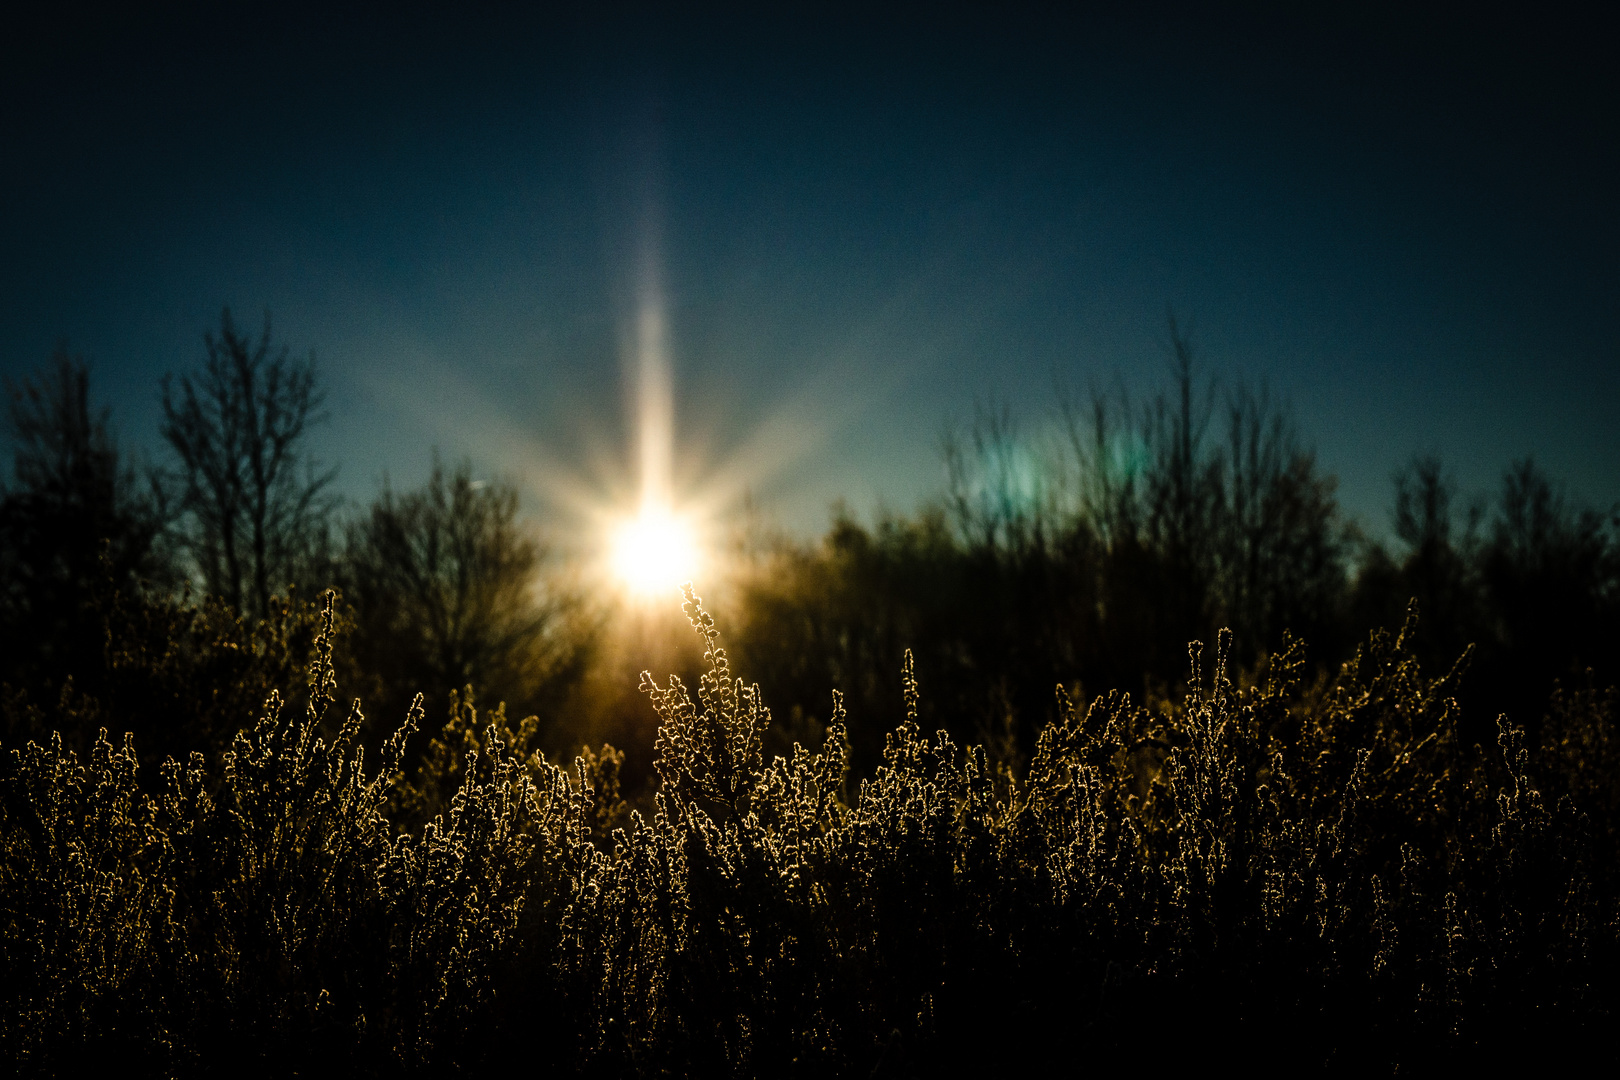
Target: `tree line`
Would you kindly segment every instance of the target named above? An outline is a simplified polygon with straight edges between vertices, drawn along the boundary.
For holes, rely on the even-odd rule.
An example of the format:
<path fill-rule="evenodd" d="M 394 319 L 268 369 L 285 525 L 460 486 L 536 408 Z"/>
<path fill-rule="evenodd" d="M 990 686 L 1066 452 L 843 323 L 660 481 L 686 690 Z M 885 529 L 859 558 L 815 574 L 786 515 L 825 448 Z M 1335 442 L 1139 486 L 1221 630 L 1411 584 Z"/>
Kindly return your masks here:
<path fill-rule="evenodd" d="M 1023 437 L 1010 410 L 980 407 L 972 424 L 945 437 L 946 496 L 919 514 L 885 516 L 869 525 L 841 511 L 824 537 L 808 542 L 781 536 L 758 538 L 729 629 L 736 656 L 799 735 L 812 740 L 828 713 L 827 687 L 846 693 L 858 768 L 871 768 L 898 716 L 900 656 L 910 648 L 933 705 L 929 723 L 948 726 L 959 740 L 1004 746 L 1010 762 L 1024 759 L 1042 727 L 1056 718 L 1054 683 L 1084 701 L 1095 689 L 1128 688 L 1150 700 L 1167 698 L 1186 677 L 1185 645 L 1230 627 L 1237 643 L 1232 662 L 1249 669 L 1304 639 L 1316 677 L 1328 680 L 1375 628 L 1400 626 L 1414 600 L 1420 615 L 1410 646 L 1431 667 L 1462 665 L 1457 691 L 1478 727 L 1465 735 L 1488 745 L 1496 710 L 1536 731 L 1555 687 L 1608 686 L 1620 679 L 1620 506 L 1602 512 L 1575 504 L 1530 458 L 1509 466 L 1494 499 L 1466 501 L 1437 456 L 1417 455 L 1393 476 L 1389 541 L 1371 535 L 1336 502 L 1335 486 L 1281 404 L 1262 387 L 1218 384 L 1196 364 L 1192 342 L 1171 322 L 1167 385 L 1144 402 L 1131 402 L 1123 392 L 1056 396 L 1059 439 L 1044 448 Z"/>
<path fill-rule="evenodd" d="M 6 735 L 31 735 L 55 728 L 86 737 L 100 721 L 137 732 L 154 758 L 199 748 L 217 752 L 262 703 L 268 689 L 295 687 L 321 590 L 336 586 L 345 597 L 344 680 L 397 723 L 418 688 L 439 697 L 471 685 L 518 710 L 551 711 L 577 680 L 595 633 L 579 599 L 542 574 L 546 549 L 519 516 L 518 491 L 508 482 L 475 480 L 470 462 L 447 466 L 437 458 L 423 487 L 398 493 L 386 482 L 370 505 L 345 513 L 332 488 L 337 469 L 314 460 L 308 435 L 327 416 L 313 353 L 299 357 L 273 339 L 268 315 L 257 337 L 240 329 L 227 308 L 198 368 L 162 379 L 162 461 L 140 463 L 118 445 L 108 410 L 93 404 L 88 367 L 62 347 L 42 372 L 7 386 L 14 452 L 11 480 L 0 491 L 0 673 Z M 243 689 L 244 697 L 220 700 L 205 689 L 216 682 Z"/>
<path fill-rule="evenodd" d="M 1370 538 L 1338 506 L 1334 486 L 1282 406 L 1262 388 L 1217 385 L 1198 368 L 1191 342 L 1172 322 L 1166 387 L 1141 403 L 1114 392 L 1056 396 L 1057 445 L 1033 449 L 1008 411 L 981 409 L 970 427 L 944 440 L 947 491 L 923 511 L 864 524 L 844 511 L 815 542 L 777 536 L 743 545 L 723 619 L 735 652 L 778 708 L 777 739 L 819 743 L 834 686 L 846 693 L 857 773 L 869 772 L 898 717 L 900 656 L 912 649 L 936 720 L 1020 766 L 1055 711 L 1050 688 L 1060 682 L 1083 701 L 1093 688 L 1130 687 L 1151 700 L 1172 694 L 1185 674 L 1184 643 L 1231 627 L 1246 668 L 1303 638 L 1320 677 L 1328 678 L 1373 628 L 1399 625 L 1413 599 L 1421 614 L 1411 647 L 1430 666 L 1467 665 L 1457 690 L 1476 716 L 1489 703 L 1535 731 L 1554 686 L 1610 685 L 1620 672 L 1620 539 L 1614 515 L 1576 506 L 1529 459 L 1511 465 L 1494 502 L 1465 504 L 1438 459 L 1419 456 L 1393 478 L 1392 543 Z M 651 723 L 632 686 L 644 656 L 606 671 L 603 603 L 560 584 L 537 536 L 520 518 L 515 487 L 438 461 L 422 487 L 399 493 L 386 483 L 369 505 L 345 510 L 331 491 L 336 470 L 312 459 L 308 433 L 328 417 L 314 359 L 238 327 L 227 309 L 195 369 L 162 380 L 162 462 L 140 465 L 117 445 L 107 411 L 93 406 L 85 364 L 60 350 L 43 373 L 9 386 L 14 468 L 0 498 L 0 678 L 6 735 L 95 730 L 95 717 L 138 733 L 153 759 L 201 745 L 218 752 L 274 686 L 296 694 L 298 659 L 313 630 L 313 600 L 330 585 L 342 596 L 337 668 L 385 726 L 397 722 L 418 690 L 436 701 L 453 691 L 538 718 L 553 753 L 609 737 L 626 747 L 626 780 L 639 791 L 652 779 Z M 193 695 L 188 687 L 222 679 L 244 695 Z"/>

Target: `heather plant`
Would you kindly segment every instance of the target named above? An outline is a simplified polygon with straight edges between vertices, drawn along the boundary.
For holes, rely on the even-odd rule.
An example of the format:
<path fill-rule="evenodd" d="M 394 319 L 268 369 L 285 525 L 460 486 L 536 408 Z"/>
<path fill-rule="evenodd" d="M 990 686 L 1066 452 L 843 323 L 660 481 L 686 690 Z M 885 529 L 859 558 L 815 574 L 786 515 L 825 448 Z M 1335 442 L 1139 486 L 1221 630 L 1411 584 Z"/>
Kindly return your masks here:
<path fill-rule="evenodd" d="M 413 1073 L 539 1065 L 589 1075 L 901 1075 L 974 1066 L 1018 1070 L 1079 1053 L 1096 1066 L 1206 1059 L 1214 1045 L 1258 1048 L 1297 1067 L 1420 1067 L 1509 1051 L 1614 1053 L 1601 1039 L 1612 1020 L 1616 939 L 1612 788 L 1610 698 L 1578 689 L 1557 697 L 1539 745 L 1504 717 L 1490 747 L 1464 741 L 1456 693 L 1464 663 L 1430 676 L 1411 650 L 1415 613 L 1398 634 L 1374 633 L 1334 678 L 1313 676 L 1297 641 L 1247 671 L 1234 667 L 1231 635 L 1191 650 L 1186 693 L 1141 704 L 1119 691 L 1081 701 L 1061 688 L 1022 770 L 922 725 L 927 689 L 908 653 L 899 676 L 901 719 L 865 778 L 850 772 L 849 718 L 836 691 L 820 747 L 767 752 L 771 716 L 758 688 L 736 677 L 712 618 L 688 588 L 685 609 L 705 651 L 698 686 L 642 679 L 658 721 L 655 792 L 633 810 L 619 791 L 617 750 L 585 751 L 565 770 L 533 750 L 534 721 L 513 724 L 460 693 L 426 751 L 406 753 L 423 716 L 419 701 L 368 767 L 359 705 L 336 709 L 335 599 L 324 602 L 300 709 L 274 695 L 219 759 L 167 760 L 147 787 L 131 742 L 98 738 L 84 760 L 58 738 L 9 748 L 0 777 L 0 952 L 4 1054 L 15 1071 L 44 1076 L 116 1048 L 134 1073 Z"/>
<path fill-rule="evenodd" d="M 105 1034 L 140 1028 L 141 994 L 128 992 L 141 983 L 166 900 L 160 874 L 150 873 L 161 854 L 154 806 L 135 785 L 136 762 L 130 738 L 115 749 L 102 731 L 85 764 L 57 738 L 13 751 L 5 782 L 5 852 L 0 887 L 5 899 L 5 1006 L 0 1028 L 10 1065 L 21 1068 L 74 1060 L 76 1049 Z"/>

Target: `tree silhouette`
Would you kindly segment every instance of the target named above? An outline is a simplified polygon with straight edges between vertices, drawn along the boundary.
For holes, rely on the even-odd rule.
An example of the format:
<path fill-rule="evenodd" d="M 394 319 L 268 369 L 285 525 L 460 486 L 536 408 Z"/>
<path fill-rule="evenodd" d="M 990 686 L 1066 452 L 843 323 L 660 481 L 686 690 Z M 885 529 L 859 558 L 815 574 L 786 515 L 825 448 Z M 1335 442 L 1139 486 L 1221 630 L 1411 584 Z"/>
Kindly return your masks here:
<path fill-rule="evenodd" d="M 182 464 L 182 509 L 189 519 L 187 543 L 207 592 L 223 597 L 236 611 L 262 619 L 269 612 L 271 596 L 289 584 L 315 577 L 334 501 L 326 493 L 337 469 L 321 471 L 305 453 L 304 443 L 309 427 L 323 418 L 319 412 L 324 394 L 317 385 L 313 352 L 305 361 L 292 360 L 287 346 L 273 352 L 269 314 L 257 343 L 237 332 L 228 307 L 223 311 L 219 336 L 205 335 L 208 359 L 200 371 L 163 382 L 163 436 Z"/>
<path fill-rule="evenodd" d="M 1477 555 L 1481 592 L 1491 616 L 1490 660 L 1511 657 L 1511 664 L 1493 664 L 1482 674 L 1485 693 L 1492 693 L 1523 722 L 1532 723 L 1539 715 L 1553 680 L 1573 677 L 1578 684 L 1586 668 L 1593 668 L 1604 679 L 1614 678 L 1616 649 L 1620 646 L 1620 551 L 1613 520 L 1591 509 L 1575 507 L 1529 458 L 1507 469 L 1487 537 Z M 1512 678 L 1501 678 L 1502 670 L 1512 670 Z"/>
<path fill-rule="evenodd" d="M 348 527 L 340 581 L 356 613 L 355 660 L 372 684 L 367 694 L 384 706 L 390 724 L 419 689 L 436 698 L 470 684 L 486 699 L 506 701 L 515 709 L 535 710 L 554 700 L 581 672 L 588 636 L 577 604 L 561 591 L 545 589 L 541 577 L 543 547 L 517 524 L 518 494 L 508 483 L 475 481 L 468 462 L 448 474 L 437 460 L 424 488 L 400 495 L 385 486 L 368 513 Z"/>
<path fill-rule="evenodd" d="M 81 359 L 70 356 L 64 347 L 55 353 L 47 370 L 8 387 L 10 424 L 15 442 L 12 483 L 0 497 L 0 606 L 4 607 L 5 671 L 14 679 L 30 668 L 52 682 L 69 675 L 68 664 L 96 643 L 86 607 L 100 585 L 126 589 L 140 578 L 166 579 L 168 568 L 160 542 L 165 517 L 155 488 L 141 485 L 135 469 L 122 460 L 105 411 L 91 407 L 88 370 Z"/>
<path fill-rule="evenodd" d="M 1278 648 L 1285 629 L 1333 649 L 1343 644 L 1334 634 L 1348 580 L 1345 565 L 1350 536 L 1334 497 L 1336 479 L 1319 471 L 1314 452 L 1302 446 L 1289 415 L 1272 400 L 1266 389 L 1239 388 L 1226 401 L 1227 447 L 1220 467 L 1219 538 L 1214 547 L 1220 570 L 1215 583 L 1222 622 L 1263 648 Z"/>

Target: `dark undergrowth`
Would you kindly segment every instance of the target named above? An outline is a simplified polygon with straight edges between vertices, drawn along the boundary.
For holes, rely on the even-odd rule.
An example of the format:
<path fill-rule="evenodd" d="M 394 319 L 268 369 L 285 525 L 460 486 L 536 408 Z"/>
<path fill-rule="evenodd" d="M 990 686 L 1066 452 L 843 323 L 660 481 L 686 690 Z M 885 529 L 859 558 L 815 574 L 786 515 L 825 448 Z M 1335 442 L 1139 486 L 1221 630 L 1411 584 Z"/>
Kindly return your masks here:
<path fill-rule="evenodd" d="M 1155 712 L 1116 692 L 1079 707 L 1059 694 L 1059 721 L 1043 728 L 1019 775 L 985 751 L 918 728 L 919 688 L 906 658 L 906 721 L 889 735 L 876 773 L 859 782 L 849 774 L 847 729 L 837 692 L 824 746 L 767 759 L 761 742 L 770 718 L 757 689 L 734 677 L 711 620 L 689 592 L 686 610 L 707 649 L 699 687 L 643 680 L 659 719 L 656 792 L 641 810 L 625 806 L 612 747 L 559 767 L 531 750 L 535 728 L 459 699 L 423 749 L 421 700 L 374 761 L 363 751 L 361 707 L 335 708 L 333 603 L 327 599 L 301 708 L 274 695 L 223 752 L 141 770 L 132 738 L 100 737 L 81 755 L 53 736 L 6 748 L 0 774 L 0 1054 L 22 1075 L 72 1074 L 112 1056 L 129 1075 L 439 1074 L 500 1068 L 602 1076 L 887 1076 L 1245 1063 L 1256 1070 L 1450 1071 L 1473 1060 L 1546 1062 L 1593 1051 L 1614 1062 L 1617 769 L 1613 696 L 1586 686 L 1559 690 L 1532 745 L 1504 718 L 1493 746 L 1463 742 L 1455 694 L 1461 666 L 1439 676 L 1420 670 L 1405 630 L 1374 633 L 1331 681 L 1308 680 L 1297 643 L 1243 674 L 1229 666 L 1230 635 L 1192 653 L 1187 694 Z"/>

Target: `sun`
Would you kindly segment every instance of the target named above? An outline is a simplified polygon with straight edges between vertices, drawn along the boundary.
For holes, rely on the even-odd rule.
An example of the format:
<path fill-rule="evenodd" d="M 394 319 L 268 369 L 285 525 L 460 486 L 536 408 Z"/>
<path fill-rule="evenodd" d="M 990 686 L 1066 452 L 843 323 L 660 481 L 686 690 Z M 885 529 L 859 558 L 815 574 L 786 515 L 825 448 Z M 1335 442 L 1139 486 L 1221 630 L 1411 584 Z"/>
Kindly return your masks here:
<path fill-rule="evenodd" d="M 692 579 L 699 568 L 700 556 L 691 525 L 667 509 L 646 507 L 635 517 L 620 524 L 612 536 L 612 563 L 614 570 L 633 595 L 639 598 L 650 598 L 679 588 L 681 584 Z"/>

